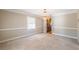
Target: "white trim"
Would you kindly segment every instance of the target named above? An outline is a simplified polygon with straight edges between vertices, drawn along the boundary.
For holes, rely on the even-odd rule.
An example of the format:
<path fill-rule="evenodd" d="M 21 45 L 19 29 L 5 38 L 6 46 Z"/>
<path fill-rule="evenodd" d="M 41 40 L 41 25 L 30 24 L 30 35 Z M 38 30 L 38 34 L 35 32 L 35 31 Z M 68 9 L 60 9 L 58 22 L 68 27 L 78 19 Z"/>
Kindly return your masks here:
<path fill-rule="evenodd" d="M 4 31 L 11 30 L 16 30 L 27 29 L 28 31 L 27 27 L 23 28 L 10 28 L 0 29 L 0 31 Z M 43 27 L 40 25 L 38 27 L 37 25 L 35 29 Z"/>
<path fill-rule="evenodd" d="M 27 37 L 35 34 L 37 33 L 33 33 L 29 35 L 27 35 L 19 36 L 8 39 L 0 41 L 0 43 L 2 43 L 13 40 L 24 37 Z M 53 33 L 55 35 L 63 36 L 66 37 L 76 39 L 78 40 L 78 38 L 76 37 L 66 35 Z"/>
<path fill-rule="evenodd" d="M 26 15 L 30 13 L 28 12 L 26 12 L 20 9 L 19 10 L 15 9 L 6 9 L 5 11 L 11 12 L 18 13 Z M 71 10 L 73 11 L 65 12 L 64 12 L 52 14 L 52 16 L 57 16 L 69 14 L 76 13 L 78 13 L 78 10 Z M 37 14 L 32 14 L 35 15 Z M 3 10 L 4 10 L 4 9 L 3 8 Z"/>
<path fill-rule="evenodd" d="M 40 17 L 38 18 L 43 19 L 41 18 L 42 16 L 30 13 L 31 12 L 27 12 L 20 9 L 2 9 L 5 11 L 15 13 L 22 14 L 27 16 L 36 17 Z"/>
<path fill-rule="evenodd" d="M 0 41 L 0 43 L 8 42 L 9 41 L 14 40 L 19 38 L 26 37 L 36 34 L 37 33 L 32 33 L 28 35 L 19 36 L 11 38 L 4 40 Z"/>
<path fill-rule="evenodd" d="M 14 37 L 12 38 L 0 41 L 0 43 L 3 43 L 8 41 L 13 40 L 20 38 L 27 36 L 26 35 L 22 36 Z"/>
<path fill-rule="evenodd" d="M 75 11 L 72 11 L 61 13 L 54 14 L 53 16 L 57 16 L 64 15 L 75 13 L 78 13 L 79 11 L 77 10 L 73 10 Z"/>
<path fill-rule="evenodd" d="M 16 30 L 23 29 L 27 29 L 25 28 L 8 28 L 4 29 L 0 29 L 0 31 L 12 30 Z"/>
<path fill-rule="evenodd" d="M 27 13 L 19 9 L 20 10 L 16 9 L 3 9 L 3 10 L 8 12 L 17 13 L 26 15 Z"/>
<path fill-rule="evenodd" d="M 65 27 L 55 26 L 52 28 L 64 29 L 68 29 L 77 30 L 78 28 L 69 27 Z"/>
<path fill-rule="evenodd" d="M 67 35 L 60 34 L 52 33 L 55 35 L 62 36 L 70 38 L 71 38 L 79 40 L 77 39 L 79 38 L 71 36 Z"/>

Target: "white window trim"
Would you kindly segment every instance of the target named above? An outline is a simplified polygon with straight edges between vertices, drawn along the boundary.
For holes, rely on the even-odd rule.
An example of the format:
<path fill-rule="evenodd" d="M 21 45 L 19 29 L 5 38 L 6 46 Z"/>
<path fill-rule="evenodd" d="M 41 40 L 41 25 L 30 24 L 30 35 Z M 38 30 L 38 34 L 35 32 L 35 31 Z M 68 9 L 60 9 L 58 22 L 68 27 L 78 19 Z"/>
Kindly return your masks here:
<path fill-rule="evenodd" d="M 27 29 L 35 29 L 36 28 L 36 23 L 35 22 L 36 22 L 34 17 L 31 17 L 29 16 L 27 17 Z M 33 22 L 30 22 L 30 21 L 33 21 Z M 29 20 L 31 20 L 29 21 Z M 31 23 L 29 24 L 29 23 Z M 33 20 L 34 20 L 34 21 Z"/>

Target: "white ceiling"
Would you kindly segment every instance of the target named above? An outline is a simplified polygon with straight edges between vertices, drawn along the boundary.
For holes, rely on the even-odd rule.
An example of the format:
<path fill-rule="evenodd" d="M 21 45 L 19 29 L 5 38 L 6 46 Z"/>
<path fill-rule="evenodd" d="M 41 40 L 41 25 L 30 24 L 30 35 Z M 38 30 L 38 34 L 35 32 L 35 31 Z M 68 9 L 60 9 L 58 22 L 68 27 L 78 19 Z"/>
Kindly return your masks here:
<path fill-rule="evenodd" d="M 35 15 L 44 16 L 44 12 L 43 14 L 44 10 L 45 9 L 6 9 L 9 11 L 17 12 L 27 14 L 34 14 Z M 77 12 L 79 10 L 77 9 L 78 10 L 74 9 L 47 9 L 47 15 L 53 15 L 51 16 L 58 14 L 68 13 Z"/>

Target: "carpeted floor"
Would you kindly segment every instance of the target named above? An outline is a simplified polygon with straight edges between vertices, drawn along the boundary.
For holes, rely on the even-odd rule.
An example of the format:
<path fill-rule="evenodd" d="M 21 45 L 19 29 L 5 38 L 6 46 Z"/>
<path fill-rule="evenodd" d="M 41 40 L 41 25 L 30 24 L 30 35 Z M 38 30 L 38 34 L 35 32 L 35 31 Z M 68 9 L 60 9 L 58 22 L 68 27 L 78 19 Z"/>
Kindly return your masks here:
<path fill-rule="evenodd" d="M 38 34 L 28 37 L 21 38 L 11 41 L 6 42 L 4 43 L 0 43 L 0 49 L 3 50 L 78 50 L 79 48 L 79 42 L 78 44 L 77 40 L 63 37 L 52 35 L 54 34 L 47 34 L 41 33 L 43 34 Z"/>

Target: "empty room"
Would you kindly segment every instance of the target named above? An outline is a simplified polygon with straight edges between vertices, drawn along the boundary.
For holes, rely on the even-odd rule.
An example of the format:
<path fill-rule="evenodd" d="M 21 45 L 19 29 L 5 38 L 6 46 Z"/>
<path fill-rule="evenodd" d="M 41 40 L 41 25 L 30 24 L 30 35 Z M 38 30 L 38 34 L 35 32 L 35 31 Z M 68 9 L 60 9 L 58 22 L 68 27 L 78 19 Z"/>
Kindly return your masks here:
<path fill-rule="evenodd" d="M 0 9 L 0 50 L 79 50 L 79 10 L 77 9 Z"/>

